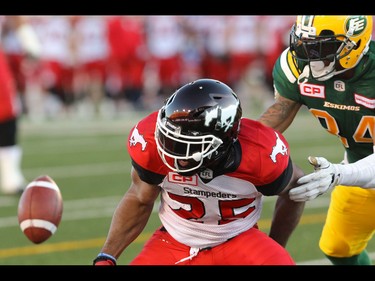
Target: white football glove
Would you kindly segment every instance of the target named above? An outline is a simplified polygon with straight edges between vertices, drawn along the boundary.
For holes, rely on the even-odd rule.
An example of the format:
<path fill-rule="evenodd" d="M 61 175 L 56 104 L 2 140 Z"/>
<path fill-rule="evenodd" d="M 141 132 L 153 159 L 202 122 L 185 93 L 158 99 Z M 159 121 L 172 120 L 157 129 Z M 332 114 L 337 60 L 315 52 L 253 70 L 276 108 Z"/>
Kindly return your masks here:
<path fill-rule="evenodd" d="M 340 177 L 340 173 L 337 164 L 332 164 L 326 159 L 322 157 L 314 157 L 310 156 L 308 159 L 310 163 L 314 166 L 314 172 L 304 176 L 300 178 L 297 182 L 300 186 L 293 188 L 289 191 L 289 196 L 293 201 L 302 202 L 312 200 L 320 195 L 325 193 L 337 185 Z"/>

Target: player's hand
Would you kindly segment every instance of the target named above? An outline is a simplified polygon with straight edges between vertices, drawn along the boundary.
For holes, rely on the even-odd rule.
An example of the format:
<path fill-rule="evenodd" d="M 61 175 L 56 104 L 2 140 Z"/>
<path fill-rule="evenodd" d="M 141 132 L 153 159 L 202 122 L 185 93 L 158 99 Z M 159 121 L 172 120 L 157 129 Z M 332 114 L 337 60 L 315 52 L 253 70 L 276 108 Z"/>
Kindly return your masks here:
<path fill-rule="evenodd" d="M 331 189 L 338 184 L 338 180 L 340 176 L 337 166 L 337 164 L 332 164 L 326 159 L 322 157 L 314 157 L 310 156 L 308 159 L 310 163 L 314 166 L 314 172 L 304 176 L 300 178 L 297 182 L 300 186 L 293 188 L 289 191 L 289 197 L 294 201 L 300 202 L 312 200 L 320 195 L 325 193 Z"/>
<path fill-rule="evenodd" d="M 93 264 L 95 266 L 116 266 L 116 259 L 112 256 L 107 254 L 101 253 L 94 259 Z"/>

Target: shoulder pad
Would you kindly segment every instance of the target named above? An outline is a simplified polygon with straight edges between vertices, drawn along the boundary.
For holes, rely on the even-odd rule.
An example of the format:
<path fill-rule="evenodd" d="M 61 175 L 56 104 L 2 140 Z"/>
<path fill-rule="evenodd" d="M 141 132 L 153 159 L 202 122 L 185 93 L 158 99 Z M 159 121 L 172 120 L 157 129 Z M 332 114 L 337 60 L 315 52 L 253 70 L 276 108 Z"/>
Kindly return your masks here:
<path fill-rule="evenodd" d="M 297 67 L 297 64 L 295 60 L 289 51 L 289 47 L 283 51 L 283 52 L 280 57 L 280 65 L 283 72 L 290 83 L 295 83 L 299 76 L 299 71 Z"/>

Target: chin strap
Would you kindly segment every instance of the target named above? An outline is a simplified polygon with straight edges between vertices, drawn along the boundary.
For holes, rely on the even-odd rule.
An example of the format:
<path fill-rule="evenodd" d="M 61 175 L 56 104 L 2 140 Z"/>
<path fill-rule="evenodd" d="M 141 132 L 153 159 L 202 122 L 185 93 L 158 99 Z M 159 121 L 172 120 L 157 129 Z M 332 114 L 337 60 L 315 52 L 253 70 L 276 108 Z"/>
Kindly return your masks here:
<path fill-rule="evenodd" d="M 310 75 L 310 68 L 308 64 L 304 67 L 304 68 L 302 72 L 298 78 L 298 84 L 306 83 L 307 82 Z"/>

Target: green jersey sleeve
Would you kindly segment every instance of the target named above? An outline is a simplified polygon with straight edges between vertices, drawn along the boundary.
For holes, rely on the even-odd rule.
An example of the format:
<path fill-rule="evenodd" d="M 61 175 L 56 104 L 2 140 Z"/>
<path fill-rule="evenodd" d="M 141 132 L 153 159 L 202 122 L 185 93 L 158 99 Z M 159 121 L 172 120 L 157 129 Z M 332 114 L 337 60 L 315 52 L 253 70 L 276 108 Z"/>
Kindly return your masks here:
<path fill-rule="evenodd" d="M 273 71 L 274 86 L 277 92 L 282 96 L 291 100 L 302 103 L 299 92 L 298 79 L 300 73 L 296 66 L 296 62 L 290 53 L 288 48 L 283 51 L 283 53 L 279 57 L 274 66 Z"/>

